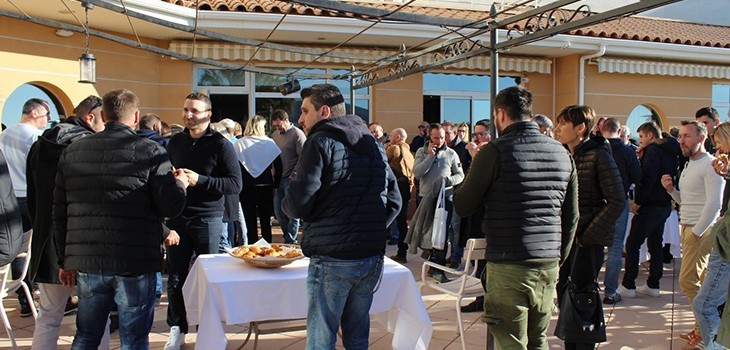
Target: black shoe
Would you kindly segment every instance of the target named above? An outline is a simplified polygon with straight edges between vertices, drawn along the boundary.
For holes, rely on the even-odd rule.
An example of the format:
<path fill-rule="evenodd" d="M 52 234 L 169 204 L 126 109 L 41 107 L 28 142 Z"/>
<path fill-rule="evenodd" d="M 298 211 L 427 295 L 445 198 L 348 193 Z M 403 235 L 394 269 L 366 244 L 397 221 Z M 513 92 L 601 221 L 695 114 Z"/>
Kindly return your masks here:
<path fill-rule="evenodd" d="M 396 245 L 398 244 L 398 240 L 396 239 L 390 239 L 387 243 L 387 245 Z"/>
<path fill-rule="evenodd" d="M 460 265 L 460 261 L 451 261 L 448 265 L 448 267 L 454 269 L 458 269 Z"/>
<path fill-rule="evenodd" d="M 617 293 L 613 293 L 613 294 L 606 295 L 603 300 L 603 303 L 606 304 L 615 304 L 621 301 L 621 295 Z"/>
<path fill-rule="evenodd" d="M 460 307 L 462 313 L 481 312 L 485 311 L 484 310 L 483 308 L 484 300 L 482 297 L 478 297 L 480 298 L 477 298 L 473 301 L 465 306 Z"/>
<path fill-rule="evenodd" d="M 19 294 L 18 300 L 20 305 L 20 316 L 23 317 L 28 317 L 32 315 L 31 305 L 29 303 L 25 295 L 20 296 Z"/>
<path fill-rule="evenodd" d="M 666 264 L 671 264 L 674 258 L 673 255 L 669 254 L 665 254 L 663 257 L 663 263 Z"/>
<path fill-rule="evenodd" d="M 434 272 L 432 276 L 434 280 L 438 282 L 439 283 L 446 283 L 451 281 L 446 277 L 444 273 L 440 272 Z"/>
<path fill-rule="evenodd" d="M 403 264 L 407 263 L 407 259 L 405 256 L 401 256 L 396 254 L 396 255 L 391 256 L 390 259 L 391 259 L 402 264 Z"/>

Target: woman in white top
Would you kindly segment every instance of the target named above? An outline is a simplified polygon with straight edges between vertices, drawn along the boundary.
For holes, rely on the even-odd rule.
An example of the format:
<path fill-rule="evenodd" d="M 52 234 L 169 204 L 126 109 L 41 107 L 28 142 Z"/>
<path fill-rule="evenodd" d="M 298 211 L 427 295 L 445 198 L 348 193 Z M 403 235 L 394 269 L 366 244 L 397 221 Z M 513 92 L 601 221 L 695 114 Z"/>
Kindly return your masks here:
<path fill-rule="evenodd" d="M 240 197 L 245 219 L 249 244 L 255 243 L 258 239 L 256 219 L 259 218 L 261 229 L 261 237 L 268 242 L 272 242 L 270 219 L 273 214 L 273 200 L 274 190 L 279 186 L 282 170 L 282 164 L 280 156 L 281 151 L 272 139 L 265 135 L 266 118 L 256 115 L 248 119 L 242 138 L 238 139 L 234 145 L 242 167 L 243 181 L 244 185 Z"/>

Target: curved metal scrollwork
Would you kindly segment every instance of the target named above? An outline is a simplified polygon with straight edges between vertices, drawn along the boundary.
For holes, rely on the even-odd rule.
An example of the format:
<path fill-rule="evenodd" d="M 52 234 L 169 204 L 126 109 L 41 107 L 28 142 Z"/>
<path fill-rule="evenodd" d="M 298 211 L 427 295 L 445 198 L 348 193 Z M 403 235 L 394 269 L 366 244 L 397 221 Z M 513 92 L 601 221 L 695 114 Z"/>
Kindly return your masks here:
<path fill-rule="evenodd" d="M 436 62 L 458 56 L 469 52 L 477 48 L 483 47 L 481 40 L 474 41 L 464 40 L 462 41 L 453 43 L 441 49 L 440 51 L 433 54 L 433 61 Z"/>
<path fill-rule="evenodd" d="M 358 86 L 364 84 L 366 84 L 372 81 L 379 79 L 379 74 L 376 72 L 370 72 L 363 75 L 355 77 L 354 85 Z"/>
<path fill-rule="evenodd" d="M 589 5 L 583 4 L 575 10 L 557 9 L 541 13 L 527 19 L 522 29 L 511 28 L 507 34 L 507 40 L 514 38 L 517 33 L 521 36 L 535 33 L 567 23 L 577 19 L 586 18 L 592 14 Z"/>

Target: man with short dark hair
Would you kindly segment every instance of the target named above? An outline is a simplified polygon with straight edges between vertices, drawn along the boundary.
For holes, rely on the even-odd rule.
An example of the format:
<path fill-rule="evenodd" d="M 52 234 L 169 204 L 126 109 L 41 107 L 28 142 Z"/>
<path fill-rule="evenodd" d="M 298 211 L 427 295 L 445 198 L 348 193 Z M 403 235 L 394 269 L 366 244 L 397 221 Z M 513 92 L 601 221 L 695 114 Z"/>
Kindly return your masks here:
<path fill-rule="evenodd" d="M 619 122 L 614 118 L 609 118 L 604 122 L 601 133 L 611 145 L 612 155 L 621 176 L 624 192 L 624 209 L 615 224 L 615 231 L 612 245 L 608 249 L 608 257 L 606 263 L 606 272 L 604 278 L 604 293 L 605 297 L 603 302 L 607 304 L 614 304 L 620 300 L 621 296 L 616 291 L 621 270 L 622 264 L 622 255 L 626 231 L 630 208 L 628 195 L 631 184 L 638 184 L 641 179 L 641 166 L 635 151 L 624 143 L 619 137 L 621 126 Z"/>
<path fill-rule="evenodd" d="M 299 218 L 292 218 L 287 216 L 282 210 L 282 202 L 289 184 L 294 169 L 299 159 L 306 137 L 303 131 L 292 124 L 290 120 L 287 112 L 281 109 L 277 109 L 271 114 L 272 124 L 276 130 L 272 132 L 271 137 L 281 150 L 282 172 L 281 181 L 274 197 L 274 214 L 282 230 L 285 243 L 292 244 L 298 244 L 298 234 L 300 223 Z"/>
<path fill-rule="evenodd" d="M 27 175 L 28 207 L 33 224 L 33 236 L 31 258 L 28 276 L 30 280 L 37 284 L 40 292 L 39 311 L 34 331 L 32 349 L 51 349 L 56 347 L 62 318 L 67 311 L 75 311 L 76 306 L 69 301 L 73 290 L 62 285 L 59 279 L 58 257 L 56 253 L 52 222 L 53 194 L 59 159 L 63 151 L 72 143 L 84 137 L 104 130 L 105 126 L 101 116 L 102 98 L 92 95 L 80 102 L 74 110 L 75 115 L 71 116 L 47 131 L 34 143 L 29 152 L 27 164 Z M 106 343 L 101 347 L 108 348 L 108 338 Z"/>
<path fill-rule="evenodd" d="M 308 136 L 284 199 L 282 210 L 291 217 L 300 217 L 304 223 L 302 246 L 304 254 L 310 258 L 307 286 L 308 305 L 307 322 L 307 350 L 335 349 L 338 330 L 342 329 L 342 343 L 346 349 L 367 349 L 369 345 L 369 313 L 374 292 L 383 270 L 383 259 L 386 243 L 386 227 L 392 223 L 401 208 L 401 200 L 396 180 L 388 165 L 384 150 L 371 134 L 360 117 L 353 115 L 345 115 L 345 100 L 337 87 L 329 84 L 318 84 L 301 90 L 302 101 L 300 123 Z"/>
<path fill-rule="evenodd" d="M 695 120 L 705 125 L 707 132 L 707 137 L 704 143 L 705 150 L 709 153 L 713 155 L 717 152 L 712 142 L 712 137 L 715 128 L 720 124 L 720 120 L 719 113 L 715 108 L 711 107 L 705 107 L 698 110 L 695 115 Z"/>
<path fill-rule="evenodd" d="M 454 200 L 455 210 L 462 216 L 469 216 L 481 207 L 485 208 L 482 224 L 487 241 L 486 260 L 485 319 L 498 347 L 504 349 L 542 349 L 548 346 L 546 333 L 550 322 L 560 263 L 568 256 L 578 222 L 577 177 L 575 167 L 566 149 L 558 142 L 540 133 L 536 124 L 531 122 L 532 94 L 522 87 L 511 87 L 500 91 L 494 102 L 494 121 L 500 136 L 481 148 L 473 159 L 470 170 L 461 186 L 457 189 Z"/>
<path fill-rule="evenodd" d="M 162 123 L 160 118 L 157 114 L 149 113 L 142 116 L 138 125 L 137 134 L 141 137 L 147 138 L 159 143 L 161 145 L 166 148 L 169 143 L 170 139 L 162 136 Z"/>
<path fill-rule="evenodd" d="M 659 296 L 660 281 L 663 274 L 663 233 L 665 222 L 671 213 L 672 208 L 671 197 L 662 186 L 661 182 L 662 176 L 676 177 L 680 151 L 680 147 L 676 140 L 670 137 L 664 138 L 657 124 L 653 122 L 648 122 L 641 125 L 637 130 L 641 147 L 638 152 L 642 170 L 641 180 L 636 184 L 634 202 L 630 204 L 630 209 L 634 214 L 625 246 L 626 253 L 625 270 L 621 285 L 617 288 L 615 295 L 606 294 L 607 301 L 617 302 L 624 298 L 635 298 L 637 293 L 646 295 Z M 649 274 L 646 284 L 637 287 L 636 282 L 638 275 L 640 249 L 645 240 L 651 256 Z"/>
<path fill-rule="evenodd" d="M 390 142 L 390 138 L 388 134 L 384 132 L 382 125 L 376 122 L 373 122 L 368 125 L 368 128 L 370 132 L 381 144 L 386 145 Z"/>
<path fill-rule="evenodd" d="M 66 287 L 78 284 L 79 306 L 76 322 L 77 332 L 72 345 L 73 349 L 92 349 L 99 345 L 112 303 L 118 306 L 121 348 L 140 349 L 149 347 L 149 334 L 154 316 L 154 294 L 157 272 L 162 271 L 163 257 L 160 247 L 163 241 L 162 222 L 163 218 L 177 216 L 185 206 L 185 191 L 189 178 L 181 169 L 174 173 L 165 151 L 159 144 L 137 137 L 133 129 L 139 121 L 139 99 L 130 90 L 120 89 L 104 94 L 101 116 L 107 122 L 105 130 L 79 139 L 66 148 L 59 160 L 54 193 L 53 216 L 54 236 L 59 263 L 59 280 Z"/>
<path fill-rule="evenodd" d="M 196 92 L 186 96 L 182 112 L 182 118 L 186 127 L 184 131 L 171 137 L 168 147 L 171 163 L 187 175 L 190 185 L 187 191 L 187 200 L 185 208 L 180 216 L 167 221 L 167 226 L 180 236 L 179 244 L 167 248 L 168 286 L 168 301 L 167 323 L 171 327 L 168 341 L 165 345 L 165 350 L 179 350 L 184 343 L 188 327 L 182 289 L 188 275 L 191 259 L 194 253 L 198 255 L 218 253 L 220 244 L 227 238 L 227 230 L 223 223 L 224 209 L 224 196 L 241 193 L 242 185 L 242 177 L 239 161 L 232 143 L 222 135 L 211 128 L 212 106 L 210 98 L 205 94 Z"/>

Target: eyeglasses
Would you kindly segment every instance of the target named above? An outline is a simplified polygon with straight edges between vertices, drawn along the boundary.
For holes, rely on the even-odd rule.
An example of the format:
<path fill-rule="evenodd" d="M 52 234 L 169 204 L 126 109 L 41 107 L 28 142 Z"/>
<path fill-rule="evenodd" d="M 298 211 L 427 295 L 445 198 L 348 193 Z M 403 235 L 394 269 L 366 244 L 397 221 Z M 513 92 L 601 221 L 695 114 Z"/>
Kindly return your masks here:
<path fill-rule="evenodd" d="M 461 129 L 456 132 L 460 133 L 466 133 L 466 130 L 462 129 Z"/>
<path fill-rule="evenodd" d="M 420 125 L 419 124 L 418 129 L 425 129 L 426 127 L 427 126 Z"/>
<path fill-rule="evenodd" d="M 197 115 L 210 111 L 210 109 L 203 110 L 201 111 L 194 109 L 189 110 L 187 109 L 183 109 L 183 115 L 190 114 Z"/>
<path fill-rule="evenodd" d="M 489 135 L 489 132 L 477 132 L 473 134 L 481 136 L 485 136 Z"/>

